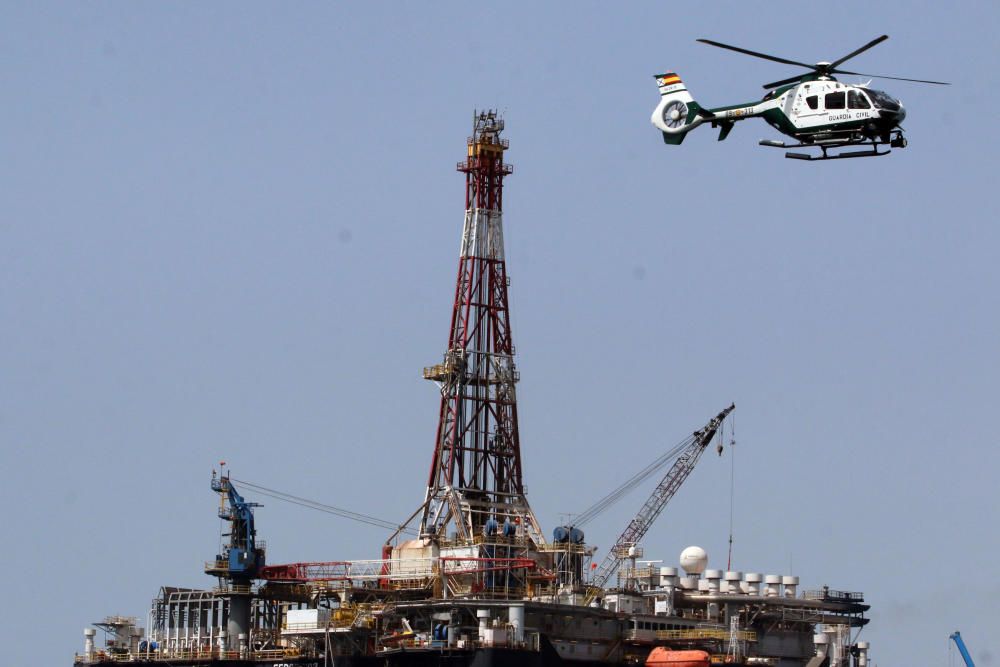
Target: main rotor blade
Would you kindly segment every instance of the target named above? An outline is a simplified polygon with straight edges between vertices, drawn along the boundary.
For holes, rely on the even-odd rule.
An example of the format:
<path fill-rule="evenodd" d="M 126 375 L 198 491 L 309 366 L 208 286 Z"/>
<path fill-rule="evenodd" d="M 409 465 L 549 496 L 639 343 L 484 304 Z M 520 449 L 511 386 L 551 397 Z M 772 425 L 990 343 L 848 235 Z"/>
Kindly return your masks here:
<path fill-rule="evenodd" d="M 863 52 L 888 39 L 888 35 L 882 35 L 845 56 L 835 61 L 830 64 L 830 69 L 834 69 L 839 65 Z"/>
<path fill-rule="evenodd" d="M 804 75 L 800 75 L 796 76 L 790 77 L 789 78 L 778 81 L 762 85 L 765 90 L 769 90 L 774 89 L 787 84 L 799 81 Z"/>
<path fill-rule="evenodd" d="M 939 85 L 952 85 L 948 82 L 945 82 L 907 78 L 861 73 L 854 72 L 836 69 L 832 69 L 832 73 L 853 75 L 860 76 L 884 79 L 898 80 L 902 81 L 915 82 Z"/>
<path fill-rule="evenodd" d="M 803 63 L 782 58 L 752 51 L 742 48 L 725 44 L 711 40 L 701 38 L 695 41 L 734 51 L 748 55 L 776 62 L 804 67 L 814 70 L 814 65 Z"/>

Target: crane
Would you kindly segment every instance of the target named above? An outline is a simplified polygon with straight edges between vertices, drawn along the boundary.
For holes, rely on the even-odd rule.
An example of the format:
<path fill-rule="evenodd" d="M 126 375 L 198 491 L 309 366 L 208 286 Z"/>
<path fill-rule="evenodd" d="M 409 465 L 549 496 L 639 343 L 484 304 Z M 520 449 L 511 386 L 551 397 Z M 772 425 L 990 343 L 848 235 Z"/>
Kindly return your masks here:
<path fill-rule="evenodd" d="M 967 667 L 976 667 L 958 630 L 956 631 L 951 634 L 949 638 L 954 641 L 960 652 Z"/>
<path fill-rule="evenodd" d="M 618 569 L 622 560 L 627 554 L 628 547 L 641 540 L 658 517 L 664 508 L 693 470 L 700 457 L 717 432 L 723 421 L 735 407 L 733 403 L 713 418 L 700 430 L 693 433 L 671 467 L 642 507 L 618 538 L 591 580 L 591 586 L 595 588 L 604 588 L 607 582 Z"/>
<path fill-rule="evenodd" d="M 212 564 L 210 574 L 222 574 L 231 579 L 240 579 L 242 583 L 248 583 L 250 579 L 256 578 L 259 568 L 263 567 L 265 562 L 265 553 L 263 547 L 257 543 L 254 522 L 253 508 L 260 507 L 258 503 L 248 502 L 237 492 L 228 474 L 224 473 L 218 478 L 213 470 L 211 488 L 220 495 L 220 507 L 218 515 L 221 519 L 231 522 L 230 539 L 222 554 L 216 558 L 216 564 Z"/>
<path fill-rule="evenodd" d="M 211 487 L 220 497 L 218 517 L 230 523 L 229 532 L 222 535 L 229 537 L 229 543 L 223 546 L 222 553 L 216 555 L 215 559 L 206 563 L 205 572 L 220 579 L 218 594 L 228 600 L 228 614 L 226 635 L 224 639 L 227 651 L 245 651 L 249 645 L 252 615 L 251 604 L 253 595 L 252 586 L 253 580 L 259 578 L 260 569 L 265 565 L 265 545 L 256 539 L 253 508 L 261 506 L 257 503 L 247 501 L 236 491 L 227 471 L 217 475 L 213 469 Z M 221 461 L 220 468 L 226 464 Z"/>

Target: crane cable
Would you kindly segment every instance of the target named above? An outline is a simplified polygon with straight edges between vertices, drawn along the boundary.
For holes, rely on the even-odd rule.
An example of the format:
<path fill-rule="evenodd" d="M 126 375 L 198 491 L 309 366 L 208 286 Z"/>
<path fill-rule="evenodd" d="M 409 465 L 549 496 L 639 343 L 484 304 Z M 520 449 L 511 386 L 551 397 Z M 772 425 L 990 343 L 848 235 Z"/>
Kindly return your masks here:
<path fill-rule="evenodd" d="M 730 416 L 730 456 L 731 464 L 730 487 L 730 504 L 728 552 L 727 570 L 731 570 L 732 566 L 733 536 L 734 528 L 735 488 L 735 447 L 736 443 L 735 434 L 735 417 Z M 724 433 L 720 433 L 720 441 L 724 443 Z M 724 422 L 720 427 L 720 429 L 724 427 Z"/>
<path fill-rule="evenodd" d="M 673 461 L 680 453 L 694 441 L 693 435 L 682 440 L 669 451 L 658 457 L 623 483 L 578 515 L 574 525 L 581 526 L 595 518 L 625 496 L 640 484 Z M 231 478 L 231 482 L 238 486 L 274 499 L 385 529 L 392 530 L 398 529 L 399 525 L 387 520 L 341 508 L 280 491 L 247 481 Z M 407 528 L 401 531 L 410 534 L 415 534 L 415 530 Z"/>
<path fill-rule="evenodd" d="M 695 436 L 688 436 L 673 448 L 650 463 L 622 484 L 582 512 L 578 515 L 574 525 L 581 526 L 593 519 L 626 495 L 641 483 L 673 461 L 681 452 L 693 442 Z"/>
<path fill-rule="evenodd" d="M 393 522 L 368 515 L 348 510 L 266 487 L 250 482 L 231 478 L 231 482 L 240 487 L 248 489 L 256 493 L 282 501 L 363 523 L 388 530 L 395 530 L 400 527 Z M 415 534 L 414 529 L 406 529 L 401 532 Z"/>

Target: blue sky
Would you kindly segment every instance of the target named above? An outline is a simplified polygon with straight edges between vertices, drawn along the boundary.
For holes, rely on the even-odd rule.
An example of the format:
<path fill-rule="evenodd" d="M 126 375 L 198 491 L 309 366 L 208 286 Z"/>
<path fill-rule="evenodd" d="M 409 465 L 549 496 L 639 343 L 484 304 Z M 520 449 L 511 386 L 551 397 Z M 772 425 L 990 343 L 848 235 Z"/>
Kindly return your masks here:
<path fill-rule="evenodd" d="M 461 159 L 473 109 L 493 106 L 504 112 L 511 146 L 505 217 L 525 475 L 530 500 L 546 529 L 584 508 L 731 402 L 736 401 L 735 568 L 802 576 L 804 585 L 864 591 L 874 610 L 865 634 L 878 665 L 944 664 L 948 633 L 960 628 L 979 664 L 989 667 L 998 614 L 996 378 L 1000 372 L 996 220 L 989 197 L 996 187 L 997 5 L 907 2 L 619 4 L 190 4 L 6 2 L 0 62 L 4 122 L 0 226 L 0 457 L 7 600 L 0 611 L 0 631 L 9 663 L 68 664 L 86 625 L 112 612 L 143 616 L 160 585 L 209 586 L 201 564 L 216 553 L 219 526 L 208 481 L 215 461 L 228 460 L 234 476 L 380 517 L 401 520 L 420 503 L 433 444 L 437 393 L 419 374 L 444 351 L 462 215 Z M 858 71 L 952 81 L 949 88 L 876 80 L 906 105 L 909 147 L 884 158 L 807 165 L 756 144 L 775 133 L 761 122 L 742 123 L 721 143 L 705 128 L 678 147 L 665 146 L 647 118 L 658 100 L 652 73 L 678 70 L 697 100 L 709 106 L 746 101 L 795 69 L 696 44 L 701 36 L 807 62 L 835 59 L 884 32 L 892 38 L 849 64 Z M 705 547 L 714 566 L 725 566 L 731 461 L 707 455 L 645 541 L 646 555 L 672 563 L 689 543 Z M 257 516 L 272 562 L 378 557 L 380 530 L 269 501 Z M 588 540 L 606 549 L 642 500 L 645 488 L 587 527 Z"/>

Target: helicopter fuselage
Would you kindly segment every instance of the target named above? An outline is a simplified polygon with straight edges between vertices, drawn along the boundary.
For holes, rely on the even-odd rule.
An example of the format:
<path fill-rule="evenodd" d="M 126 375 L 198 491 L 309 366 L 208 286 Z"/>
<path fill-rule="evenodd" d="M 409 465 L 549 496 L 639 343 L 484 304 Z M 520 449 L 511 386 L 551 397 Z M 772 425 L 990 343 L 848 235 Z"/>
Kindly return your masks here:
<path fill-rule="evenodd" d="M 812 139 L 857 135 L 873 138 L 887 135 L 900 124 L 905 116 L 905 109 L 898 101 L 884 93 L 866 87 L 847 84 L 831 79 L 818 79 L 804 82 L 769 92 L 762 101 L 752 104 L 708 109 L 719 122 L 741 120 L 745 118 L 759 116 L 780 132 L 806 142 Z"/>
<path fill-rule="evenodd" d="M 887 155 L 890 151 L 878 147 L 904 148 L 908 145 L 900 124 L 906 115 L 902 103 L 883 92 L 861 85 L 845 84 L 836 80 L 834 73 L 948 86 L 947 82 L 868 74 L 840 69 L 842 64 L 888 39 L 884 34 L 844 56 L 830 61 L 821 61 L 813 65 L 703 38 L 698 42 L 770 61 L 806 68 L 810 73 L 782 79 L 763 85 L 768 92 L 760 101 L 714 108 L 704 107 L 695 100 L 677 73 L 672 71 L 655 75 L 661 99 L 651 115 L 651 122 L 661 132 L 664 143 L 679 146 L 691 130 L 706 123 L 721 129 L 717 140 L 727 139 L 736 122 L 760 116 L 776 130 L 797 140 L 794 144 L 772 140 L 760 140 L 760 145 L 781 148 L 802 147 L 819 150 L 802 153 L 786 152 L 785 157 L 806 160 L 820 160 Z M 866 146 L 862 151 L 841 149 Z"/>
<path fill-rule="evenodd" d="M 905 117 L 905 110 L 900 102 L 885 93 L 867 87 L 842 83 L 832 78 L 823 77 L 804 81 L 770 91 L 759 101 L 713 108 L 704 108 L 700 114 L 693 114 L 682 127 L 670 127 L 657 122 L 657 113 L 653 117 L 654 124 L 667 133 L 686 132 L 703 123 L 722 128 L 720 139 L 724 139 L 735 122 L 759 116 L 777 130 L 804 143 L 851 140 L 878 139 L 888 142 L 888 138 Z"/>

